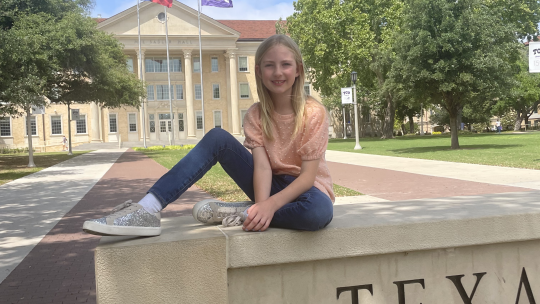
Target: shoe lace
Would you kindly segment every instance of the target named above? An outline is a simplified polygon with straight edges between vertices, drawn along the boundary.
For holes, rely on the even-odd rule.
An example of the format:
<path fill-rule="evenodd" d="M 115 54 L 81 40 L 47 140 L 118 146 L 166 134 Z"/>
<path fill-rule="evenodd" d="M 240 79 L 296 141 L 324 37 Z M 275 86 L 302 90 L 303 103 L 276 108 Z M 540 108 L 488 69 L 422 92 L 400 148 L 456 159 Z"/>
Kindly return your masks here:
<path fill-rule="evenodd" d="M 133 205 L 133 201 L 131 200 L 129 200 L 113 208 L 112 213 L 108 216 L 111 216 L 120 211 L 124 209 L 128 208 Z"/>
<path fill-rule="evenodd" d="M 233 215 L 225 217 L 222 222 L 223 227 L 227 227 L 240 226 L 245 220 L 245 215 L 246 214 L 242 213 L 239 215 Z"/>

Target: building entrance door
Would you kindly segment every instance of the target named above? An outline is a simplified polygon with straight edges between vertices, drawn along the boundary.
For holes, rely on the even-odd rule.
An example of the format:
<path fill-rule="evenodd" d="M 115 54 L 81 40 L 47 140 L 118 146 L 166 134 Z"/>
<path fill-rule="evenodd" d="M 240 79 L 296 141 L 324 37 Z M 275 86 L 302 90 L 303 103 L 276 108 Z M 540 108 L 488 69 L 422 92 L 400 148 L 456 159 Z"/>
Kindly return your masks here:
<path fill-rule="evenodd" d="M 171 121 L 169 120 L 161 120 L 159 121 L 160 131 L 160 135 L 159 139 L 162 141 L 168 141 L 169 139 L 170 133 L 172 130 L 171 125 Z"/>

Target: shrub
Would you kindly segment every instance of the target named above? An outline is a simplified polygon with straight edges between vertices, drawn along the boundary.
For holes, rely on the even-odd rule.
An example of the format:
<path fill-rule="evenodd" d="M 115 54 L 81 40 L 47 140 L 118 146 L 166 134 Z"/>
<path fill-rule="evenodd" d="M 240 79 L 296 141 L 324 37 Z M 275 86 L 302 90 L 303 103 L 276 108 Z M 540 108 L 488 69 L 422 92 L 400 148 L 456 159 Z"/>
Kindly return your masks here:
<path fill-rule="evenodd" d="M 13 154 L 24 153 L 28 153 L 29 151 L 28 147 L 22 148 L 14 148 L 4 147 L 0 147 L 0 154 Z M 35 152 L 35 149 L 33 149 L 33 152 Z"/>
<path fill-rule="evenodd" d="M 440 135 L 443 133 L 441 132 L 433 132 L 432 135 Z"/>

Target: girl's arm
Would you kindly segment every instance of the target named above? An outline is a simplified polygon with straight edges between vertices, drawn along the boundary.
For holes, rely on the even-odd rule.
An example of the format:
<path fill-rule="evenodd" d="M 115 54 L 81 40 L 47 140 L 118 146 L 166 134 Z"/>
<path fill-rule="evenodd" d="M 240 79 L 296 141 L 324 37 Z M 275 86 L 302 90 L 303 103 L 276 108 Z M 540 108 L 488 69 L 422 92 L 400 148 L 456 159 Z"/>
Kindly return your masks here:
<path fill-rule="evenodd" d="M 265 231 L 269 226 L 275 212 L 286 204 L 291 202 L 303 193 L 313 187 L 320 160 L 319 159 L 307 161 L 302 161 L 301 170 L 300 174 L 293 182 L 280 192 L 270 197 L 269 196 L 272 176 L 270 171 L 269 179 L 264 181 L 263 185 L 257 183 L 268 176 L 260 174 L 261 179 L 257 179 L 257 158 L 255 154 L 256 147 L 253 152 L 255 166 L 254 179 L 254 184 L 256 200 L 256 204 L 251 207 L 248 211 L 248 216 L 243 225 L 244 231 Z M 257 193 L 258 189 L 263 190 L 268 189 L 266 197 Z M 262 148 L 263 157 L 269 168 L 268 158 Z M 260 198 L 267 198 L 257 202 L 258 194 Z"/>
<path fill-rule="evenodd" d="M 270 197 L 271 186 L 272 180 L 272 170 L 270 165 L 269 160 L 264 147 L 257 147 L 252 150 L 252 152 L 254 163 L 254 187 L 255 203 L 262 202 L 266 200 Z"/>

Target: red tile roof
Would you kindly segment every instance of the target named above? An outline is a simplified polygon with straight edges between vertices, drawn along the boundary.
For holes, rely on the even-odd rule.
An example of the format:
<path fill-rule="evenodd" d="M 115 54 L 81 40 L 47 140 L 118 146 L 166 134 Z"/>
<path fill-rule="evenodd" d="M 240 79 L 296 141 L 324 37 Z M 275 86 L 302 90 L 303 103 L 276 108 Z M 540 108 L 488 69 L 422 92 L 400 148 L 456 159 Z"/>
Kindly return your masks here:
<path fill-rule="evenodd" d="M 241 33 L 239 40 L 249 41 L 250 40 L 262 40 L 276 34 L 275 23 L 276 25 L 277 20 L 215 20 Z M 108 19 L 109 18 L 92 18 L 100 23 Z"/>
<path fill-rule="evenodd" d="M 276 34 L 276 30 L 275 25 L 277 21 L 275 20 L 215 20 L 241 33 L 239 40 L 262 40 Z"/>

